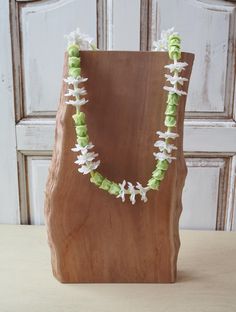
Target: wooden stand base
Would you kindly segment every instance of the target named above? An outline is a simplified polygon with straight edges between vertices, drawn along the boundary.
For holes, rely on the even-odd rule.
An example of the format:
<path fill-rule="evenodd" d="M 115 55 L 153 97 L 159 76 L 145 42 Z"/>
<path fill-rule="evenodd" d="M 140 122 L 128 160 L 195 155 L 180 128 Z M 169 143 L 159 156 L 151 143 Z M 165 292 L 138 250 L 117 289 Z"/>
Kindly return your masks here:
<path fill-rule="evenodd" d="M 51 251 L 53 272 L 56 278 L 62 282 L 70 283 L 89 282 L 97 283 L 104 282 L 112 283 L 159 282 L 166 283 L 176 281 L 176 266 L 179 244 L 178 220 L 182 209 L 181 197 L 187 171 L 183 154 L 183 123 L 186 97 L 182 96 L 178 109 L 176 132 L 181 136 L 175 142 L 178 148 L 176 152 L 177 161 L 172 162 L 162 183 L 159 191 L 149 191 L 148 196 L 148 203 L 142 203 L 139 198 L 134 206 L 127 198 L 125 203 L 90 183 L 88 175 L 84 176 L 77 171 L 76 154 L 70 150 L 76 143 L 75 131 L 72 118 L 74 108 L 64 104 L 67 85 L 63 85 L 56 121 L 55 147 L 46 188 L 45 213 Z M 82 51 L 81 55 L 82 65 L 82 75 L 89 78 L 86 84 L 89 102 L 83 109 L 86 113 L 90 139 L 95 145 L 95 151 L 99 153 L 101 163 L 99 170 L 102 174 L 113 181 L 121 183 L 124 179 L 133 183 L 138 181 L 145 186 L 155 166 L 153 143 L 158 139 L 156 131 L 165 131 L 164 121 L 167 93 L 162 87 L 166 84 L 164 75 L 168 71 L 163 67 L 170 62 L 166 52 L 92 52 Z M 181 61 L 186 61 L 189 65 L 183 75 L 189 79 L 193 61 L 193 54 L 183 53 Z M 65 59 L 64 76 L 67 76 L 67 59 Z M 182 89 L 187 90 L 188 84 Z"/>

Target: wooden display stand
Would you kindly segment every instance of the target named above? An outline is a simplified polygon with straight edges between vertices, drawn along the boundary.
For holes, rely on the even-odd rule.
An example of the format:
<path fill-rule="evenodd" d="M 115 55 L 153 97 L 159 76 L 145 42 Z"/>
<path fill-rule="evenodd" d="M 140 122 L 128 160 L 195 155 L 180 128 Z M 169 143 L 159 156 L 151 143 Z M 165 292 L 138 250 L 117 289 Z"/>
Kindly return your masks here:
<path fill-rule="evenodd" d="M 172 162 L 158 191 L 149 191 L 147 203 L 141 202 L 138 195 L 136 205 L 131 204 L 127 195 L 125 203 L 97 187 L 89 181 L 89 175 L 84 176 L 77 171 L 76 154 L 70 150 L 75 145 L 76 139 L 73 121 L 74 107 L 64 104 L 67 86 L 64 82 L 56 119 L 55 146 L 46 189 L 45 212 L 49 243 L 51 251 L 53 274 L 60 282 L 71 283 L 90 282 L 94 283 L 159 282 L 164 283 L 175 282 L 177 257 L 180 243 L 178 224 L 182 208 L 181 197 L 187 171 L 183 153 L 183 126 L 186 96 L 182 96 L 178 108 L 177 125 L 175 131 L 181 136 L 174 141 L 178 149 L 175 153 L 177 160 Z M 101 163 L 98 171 L 113 181 L 121 183 L 124 179 L 135 184 L 137 180 L 145 186 L 156 164 L 152 153 L 157 150 L 153 145 L 158 138 L 156 131 L 165 131 L 164 120 L 167 92 L 162 89 L 166 83 L 164 74 L 170 72 L 163 66 L 171 63 L 166 52 L 112 52 L 100 51 L 96 52 L 82 51 L 81 56 L 82 75 L 89 78 L 86 84 L 89 102 L 81 109 L 86 113 L 90 139 L 95 145 L 95 152 L 98 152 Z M 193 54 L 183 53 L 181 61 L 190 64 L 181 74 L 189 80 L 193 61 Z M 65 58 L 64 77 L 67 77 L 67 58 Z M 189 83 L 185 83 L 183 90 L 187 91 Z"/>

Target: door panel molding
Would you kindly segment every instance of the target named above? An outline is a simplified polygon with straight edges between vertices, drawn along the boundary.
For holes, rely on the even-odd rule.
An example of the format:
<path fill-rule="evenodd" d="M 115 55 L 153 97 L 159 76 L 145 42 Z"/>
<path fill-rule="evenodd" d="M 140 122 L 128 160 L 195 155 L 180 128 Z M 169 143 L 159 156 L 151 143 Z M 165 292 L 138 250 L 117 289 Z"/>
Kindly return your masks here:
<path fill-rule="evenodd" d="M 231 122 L 198 122 L 200 123 L 186 121 L 184 131 L 184 152 L 206 152 L 231 153 L 233 156 L 236 152 L 235 127 L 235 123 Z M 19 122 L 16 127 L 17 139 L 17 148 L 20 150 L 52 150 L 54 137 L 55 125 L 55 119 L 48 119 L 46 122 L 42 119 L 27 119 Z"/>
<path fill-rule="evenodd" d="M 224 119 L 235 120 L 235 106 L 234 99 L 235 77 L 236 73 L 235 69 L 236 51 L 235 47 L 236 37 L 236 3 L 223 1 L 213 0 L 210 2 L 206 0 L 199 1 L 183 0 L 181 1 L 173 0 L 172 4 L 173 8 L 170 12 L 169 8 L 170 4 L 164 0 L 142 0 L 141 25 L 141 44 L 142 50 L 150 50 L 153 41 L 159 38 L 161 30 L 176 25 L 176 29 L 180 32 L 183 38 L 184 50 L 195 53 L 195 59 L 186 109 L 186 118 L 192 118 L 199 119 L 204 118 L 211 119 Z M 196 14 L 199 14 L 198 18 L 203 22 L 194 25 L 193 29 L 195 32 L 193 39 L 189 36 L 189 31 L 183 26 L 190 22 L 191 18 L 196 18 Z M 222 31 L 215 31 L 217 23 L 220 21 L 223 27 Z M 183 11 L 182 13 L 185 23 L 179 17 L 179 11 Z M 204 34 L 211 31 L 206 38 Z M 204 27 L 204 31 L 201 29 L 195 26 Z"/>
<path fill-rule="evenodd" d="M 27 151 L 23 152 L 18 152 L 19 175 L 20 185 L 19 189 L 20 197 L 20 224 L 43 224 L 43 209 L 45 182 L 42 178 L 46 178 L 47 174 L 45 176 L 41 169 L 40 165 L 47 165 L 47 170 L 51 160 L 51 153 L 43 151 L 36 151 L 32 153 L 31 151 Z"/>
<path fill-rule="evenodd" d="M 190 201 L 196 209 L 195 211 L 191 210 L 192 216 L 192 228 L 194 228 L 194 224 L 197 223 L 200 229 L 208 229 L 203 226 L 209 223 L 210 229 L 223 230 L 232 228 L 232 223 L 233 201 L 231 195 L 232 182 L 230 181 L 234 173 L 232 166 L 232 156 L 226 154 L 219 158 L 219 154 L 215 153 L 209 154 L 200 153 L 194 154 L 186 153 L 185 155 L 187 166 L 190 172 L 187 177 L 187 183 L 192 184 L 187 186 L 189 192 L 193 192 L 197 191 L 199 202 L 193 202 L 192 199 L 188 198 L 189 203 L 184 205 L 186 210 L 186 207 L 189 211 Z M 210 172 L 215 172 L 213 175 L 214 180 L 209 180 L 208 192 L 209 202 L 208 204 L 208 198 L 205 198 L 204 206 L 201 207 L 202 194 L 200 192 L 201 186 L 190 182 L 196 182 L 197 180 L 190 181 L 191 175 L 191 168 L 196 169 L 197 171 L 195 175 L 198 174 L 198 170 L 200 168 L 199 175 L 200 174 L 199 178 L 203 188 L 208 186 L 204 184 L 211 176 Z M 215 225 L 213 222 L 212 215 L 215 214 Z M 187 200 L 184 192 L 184 200 Z M 215 197 L 213 201 L 212 195 Z M 230 219 L 227 215 L 231 215 Z M 195 193 L 194 198 L 197 198 Z M 206 210 L 206 216 L 204 216 L 205 212 Z M 208 214 L 212 211 L 210 215 Z M 201 226 L 201 221 L 203 225 Z"/>
<path fill-rule="evenodd" d="M 79 26 L 83 28 L 83 31 L 88 33 L 96 39 L 96 0 L 88 0 L 84 3 L 83 0 L 60 0 L 52 1 L 48 0 L 34 1 L 20 1 L 10 0 L 12 44 L 13 50 L 14 75 L 15 79 L 14 83 L 16 108 L 16 122 L 23 118 L 40 117 L 55 117 L 57 104 L 59 100 L 63 63 L 63 57 L 66 46 L 66 41 L 63 36 L 72 31 Z M 78 26 L 78 17 L 81 24 Z M 40 39 L 43 45 L 38 44 Z M 68 21 L 63 24 L 63 19 Z M 90 17 L 89 21 L 87 18 L 88 14 Z M 77 10 L 82 7 L 84 10 Z"/>

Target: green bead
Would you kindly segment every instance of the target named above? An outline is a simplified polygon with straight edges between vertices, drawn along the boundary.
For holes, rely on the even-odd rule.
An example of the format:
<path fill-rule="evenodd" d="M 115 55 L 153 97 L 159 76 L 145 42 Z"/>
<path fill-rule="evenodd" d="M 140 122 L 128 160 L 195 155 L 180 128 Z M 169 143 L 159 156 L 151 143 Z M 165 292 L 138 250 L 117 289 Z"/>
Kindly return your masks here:
<path fill-rule="evenodd" d="M 175 59 L 179 60 L 181 57 L 181 52 L 179 48 L 175 46 L 171 46 L 169 49 L 169 56 L 171 59 Z"/>
<path fill-rule="evenodd" d="M 67 50 L 68 51 L 68 55 L 71 57 L 79 57 L 80 52 L 79 47 L 78 45 L 70 45 Z"/>
<path fill-rule="evenodd" d="M 76 126 L 85 125 L 86 119 L 85 113 L 81 112 L 78 113 L 73 115 L 72 117 L 74 120 Z"/>
<path fill-rule="evenodd" d="M 96 172 L 91 173 L 91 176 L 90 181 L 96 185 L 100 187 L 100 186 L 102 183 L 104 179 L 104 178 L 99 172 L 95 171 Z"/>
<path fill-rule="evenodd" d="M 177 107 L 176 105 L 172 105 L 168 104 L 166 108 L 165 115 L 169 115 L 174 116 L 176 115 Z"/>
<path fill-rule="evenodd" d="M 69 68 L 69 76 L 73 77 L 74 78 L 80 77 L 81 71 L 81 69 L 80 68 L 76 68 L 73 67 Z"/>
<path fill-rule="evenodd" d="M 75 68 L 79 68 L 80 66 L 80 59 L 81 58 L 77 57 L 72 56 L 74 57 L 69 57 L 68 63 L 70 68 L 72 67 Z"/>
<path fill-rule="evenodd" d="M 173 37 L 169 38 L 169 39 L 168 43 L 169 47 L 172 46 L 176 46 L 180 48 L 181 41 L 179 37 Z"/>
<path fill-rule="evenodd" d="M 157 169 L 166 170 L 168 169 L 169 163 L 167 160 L 163 160 L 161 161 L 159 160 L 156 166 Z"/>
<path fill-rule="evenodd" d="M 176 118 L 173 116 L 168 116 L 168 114 L 165 118 L 165 126 L 169 127 L 173 127 L 176 126 Z"/>
<path fill-rule="evenodd" d="M 172 41 L 173 40 L 177 40 L 179 44 L 181 43 L 181 39 L 179 35 L 177 34 L 174 34 L 170 35 L 168 39 L 168 43 Z"/>
<path fill-rule="evenodd" d="M 110 189 L 112 182 L 105 178 L 102 182 L 102 184 L 100 186 L 101 189 L 108 191 Z"/>
<path fill-rule="evenodd" d="M 165 175 L 165 171 L 160 169 L 155 169 L 157 170 L 153 171 L 152 176 L 156 179 L 160 181 L 162 181 L 164 179 Z"/>
<path fill-rule="evenodd" d="M 79 125 L 81 126 L 76 126 L 76 133 L 78 137 L 85 137 L 87 134 L 87 126 L 85 125 Z"/>
<path fill-rule="evenodd" d="M 113 182 L 112 183 L 109 189 L 109 193 L 112 195 L 116 195 L 115 196 L 119 195 L 120 191 L 120 188 L 118 184 Z"/>
<path fill-rule="evenodd" d="M 168 93 L 167 103 L 171 105 L 178 105 L 179 97 L 179 95 L 175 93 Z"/>
<path fill-rule="evenodd" d="M 82 146 L 82 147 L 86 147 L 84 146 L 88 145 L 89 141 L 89 137 L 87 136 L 83 136 L 85 137 L 77 137 L 77 140 L 78 144 Z"/>
<path fill-rule="evenodd" d="M 155 190 L 159 189 L 160 183 L 162 181 L 155 179 L 154 177 L 149 180 L 147 185 L 149 186 L 147 187 L 151 187 L 150 188 Z"/>
<path fill-rule="evenodd" d="M 174 46 L 178 48 L 180 50 L 181 47 L 179 43 L 175 41 L 172 41 L 169 45 L 169 49 Z"/>

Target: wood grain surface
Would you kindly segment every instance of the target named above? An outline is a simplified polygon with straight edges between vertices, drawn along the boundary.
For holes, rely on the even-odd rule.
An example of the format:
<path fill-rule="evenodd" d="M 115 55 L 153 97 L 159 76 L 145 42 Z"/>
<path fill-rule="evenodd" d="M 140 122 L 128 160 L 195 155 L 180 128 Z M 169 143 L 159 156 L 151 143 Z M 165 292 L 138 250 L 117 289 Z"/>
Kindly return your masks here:
<path fill-rule="evenodd" d="M 88 282 L 174 282 L 176 278 L 176 263 L 180 243 L 178 226 L 179 218 L 182 208 L 181 197 L 187 171 L 183 154 L 183 123 L 186 97 L 182 97 L 178 109 L 176 132 L 181 136 L 174 142 L 178 148 L 176 152 L 177 161 L 172 162 L 162 183 L 159 191 L 149 191 L 148 196 L 148 203 L 142 203 L 139 198 L 134 206 L 127 198 L 125 204 L 89 182 L 89 176 L 84 176 L 78 172 L 75 164 L 76 156 L 71 150 L 76 140 L 72 116 L 75 108 L 65 105 L 64 94 L 68 86 L 64 83 L 61 92 L 61 97 L 56 119 L 55 145 L 46 188 L 45 213 L 51 252 L 53 273 L 58 280 L 69 283 Z M 138 181 L 145 185 L 150 177 L 155 165 L 153 144 L 157 139 L 156 130 L 165 131 L 164 120 L 167 92 L 162 89 L 165 83 L 164 74 L 168 72 L 163 67 L 170 62 L 166 52 L 130 52 L 104 51 L 94 52 L 82 51 L 81 55 L 82 65 L 82 75 L 89 78 L 86 84 L 89 102 L 82 110 L 86 113 L 90 139 L 95 145 L 95 151 L 99 153 L 101 163 L 99 170 L 104 176 L 116 182 L 129 181 L 134 184 Z M 182 75 L 190 79 L 193 60 L 193 54 L 183 53 L 181 61 L 186 61 L 189 65 Z M 64 76 L 67 77 L 67 56 L 65 56 Z M 188 84 L 182 89 L 187 90 Z"/>

